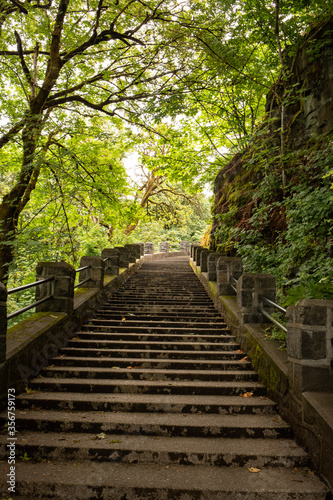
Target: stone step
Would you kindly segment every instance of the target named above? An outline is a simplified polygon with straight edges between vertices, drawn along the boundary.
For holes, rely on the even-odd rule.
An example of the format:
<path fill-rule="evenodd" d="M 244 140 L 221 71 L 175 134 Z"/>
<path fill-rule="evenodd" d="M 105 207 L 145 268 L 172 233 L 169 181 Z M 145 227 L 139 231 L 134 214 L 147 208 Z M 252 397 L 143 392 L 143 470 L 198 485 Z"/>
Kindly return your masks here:
<path fill-rule="evenodd" d="M 118 349 L 112 349 L 106 348 L 102 349 L 83 347 L 85 348 L 80 348 L 68 347 L 64 348 L 60 351 L 62 355 L 77 356 L 81 356 L 114 357 L 126 357 L 145 358 L 149 359 L 151 358 L 191 360 L 199 359 L 208 361 L 212 359 L 227 360 L 234 360 L 241 359 L 245 356 L 236 351 L 230 350 L 221 351 L 219 350 L 210 351 L 180 350 L 136 349 L 126 350 L 125 345 L 122 350 Z"/>
<path fill-rule="evenodd" d="M 150 464 L 208 465 L 221 467 L 306 467 L 310 466 L 307 454 L 291 440 L 285 439 L 269 440 L 260 438 L 256 440 L 233 438 L 205 438 L 179 437 L 175 440 L 161 436 L 148 436 L 109 434 L 102 433 L 95 435 L 84 433 L 77 434 L 64 432 L 60 433 L 48 432 L 46 441 L 44 435 L 31 431 L 21 431 L 19 440 L 16 446 L 16 453 L 18 457 L 26 454 L 34 461 L 45 459 L 54 461 L 63 459 L 72 460 L 102 461 L 133 464 L 139 463 Z M 8 442 L 4 436 L 0 436 L 0 460 L 6 460 Z"/>
<path fill-rule="evenodd" d="M 37 392 L 19 395 L 17 401 L 18 407 L 24 410 L 32 406 L 38 408 L 53 410 L 57 409 L 79 411 L 117 411 L 165 413 L 193 413 L 230 415 L 235 414 L 276 414 L 276 404 L 266 397 L 262 396 L 243 397 L 239 396 L 175 395 L 141 394 L 115 394 L 97 394 L 87 393 L 83 394 L 71 392 Z"/>
<path fill-rule="evenodd" d="M 212 304 L 210 298 L 204 299 L 194 299 L 190 300 L 173 298 L 163 300 L 163 298 L 159 299 L 157 298 L 145 299 L 143 298 L 129 297 L 125 299 L 116 297 L 112 299 L 112 304 L 117 305 L 119 302 L 123 305 L 129 305 L 134 304 L 135 306 L 139 306 L 143 305 L 147 307 L 148 306 L 161 305 L 164 307 L 169 305 L 173 305 L 178 306 L 184 305 L 188 307 L 189 303 L 194 307 L 206 306 L 208 308 L 212 307 L 211 304 Z"/>
<path fill-rule="evenodd" d="M 16 417 L 16 426 L 18 431 L 27 430 L 42 432 L 73 432 L 116 434 L 121 435 L 126 434 L 138 436 L 144 435 L 153 436 L 170 436 L 222 438 L 243 438 L 252 439 L 263 438 L 270 439 L 291 438 L 292 434 L 290 427 L 277 415 L 265 415 L 239 414 L 227 415 L 204 414 L 153 413 L 113 412 L 84 411 L 80 412 L 40 410 L 29 410 L 25 413 L 19 412 Z"/>
<path fill-rule="evenodd" d="M 139 333 L 130 332 L 130 333 L 115 332 L 102 329 L 98 326 L 94 325 L 83 325 L 84 330 L 77 332 L 74 338 L 82 340 L 92 339 L 125 341 L 126 342 L 130 340 L 145 341 L 154 341 L 158 342 L 165 341 L 172 341 L 189 342 L 195 340 L 197 342 L 207 341 L 211 343 L 219 343 L 222 341 L 227 342 L 236 341 L 234 336 L 222 333 L 217 335 L 211 334 L 196 334 L 194 329 L 190 334 L 173 334 L 149 333 L 145 332 Z"/>
<path fill-rule="evenodd" d="M 163 313 L 159 315 L 154 313 L 154 315 L 141 312 L 137 312 L 136 314 L 130 313 L 121 314 L 121 312 L 115 310 L 114 312 L 102 309 L 98 309 L 96 312 L 95 317 L 103 316 L 105 318 L 109 318 L 115 321 L 121 321 L 124 317 L 128 320 L 135 321 L 133 320 L 144 321 L 167 321 L 172 322 L 183 321 L 187 323 L 187 324 L 200 322 L 204 323 L 211 322 L 224 325 L 225 323 L 223 319 L 215 313 L 206 316 L 194 315 L 191 316 L 187 315 L 179 315 L 175 313 Z"/>
<path fill-rule="evenodd" d="M 251 380 L 247 381 L 192 381 L 192 380 L 168 382 L 164 380 L 159 381 L 141 380 L 133 380 L 93 379 L 88 378 L 84 379 L 62 378 L 47 378 L 39 377 L 29 382 L 30 390 L 54 391 L 54 390 L 74 392 L 118 393 L 157 394 L 212 395 L 239 395 L 249 393 L 257 396 L 261 396 L 265 395 L 265 388 L 260 383 Z"/>
<path fill-rule="evenodd" d="M 203 315 L 199 312 L 192 311 L 187 313 L 169 312 L 155 312 L 152 314 L 150 310 L 146 312 L 143 310 L 139 310 L 133 313 L 131 309 L 127 308 L 127 310 L 123 315 L 121 305 L 117 308 L 109 306 L 103 306 L 96 311 L 96 315 L 103 314 L 106 318 L 106 316 L 111 315 L 116 318 L 120 317 L 121 320 L 124 316 L 127 318 L 137 319 L 135 318 L 146 320 L 146 319 L 151 320 L 169 319 L 173 321 L 179 319 L 190 322 L 203 321 L 203 322 L 208 321 L 220 322 L 225 323 L 222 317 L 217 313 L 215 309 L 210 312 L 207 312 Z"/>
<path fill-rule="evenodd" d="M 227 370 L 222 371 L 204 370 L 181 370 L 163 369 L 141 368 L 129 367 L 123 368 L 116 366 L 104 368 L 78 367 L 52 367 L 52 366 L 42 370 L 41 375 L 44 377 L 69 378 L 68 377 L 98 379 L 102 378 L 105 379 L 111 378 L 120 379 L 127 378 L 133 380 L 143 380 L 158 381 L 162 380 L 167 381 L 175 380 L 208 381 L 246 381 L 258 381 L 258 376 L 254 371 L 246 370 L 239 370 L 235 371 Z"/>
<path fill-rule="evenodd" d="M 89 325 L 85 325 L 85 327 L 92 325 L 101 325 L 119 328 L 130 328 L 134 333 L 136 328 L 145 328 L 149 329 L 154 328 L 171 329 L 177 332 L 184 328 L 185 332 L 189 329 L 203 331 L 211 329 L 222 333 L 230 332 L 225 323 L 205 322 L 197 322 L 189 327 L 188 322 L 184 321 L 180 318 L 172 322 L 164 320 L 162 321 L 144 321 L 137 319 L 131 319 L 123 317 L 120 321 L 118 320 L 110 319 L 101 315 L 96 315 L 89 323 Z"/>
<path fill-rule="evenodd" d="M 102 462 L 91 462 L 88 468 L 86 462 L 82 461 L 73 463 L 65 461 L 34 463 L 28 462 L 17 464 L 16 473 L 17 482 L 15 500 L 28 499 L 46 500 L 46 498 L 54 500 L 73 500 L 92 499 L 115 500 L 167 500 L 171 499 L 188 500 L 192 499 L 201 500 L 268 500 L 327 500 L 328 489 L 308 468 L 292 469 L 281 467 L 274 468 L 262 467 L 258 473 L 254 473 L 245 467 L 215 467 L 195 465 L 191 466 L 179 465 L 129 464 Z M 0 480 L 3 491 L 7 490 L 6 477 L 3 473 Z"/>
<path fill-rule="evenodd" d="M 94 339 L 93 335 L 91 339 L 79 339 L 75 340 L 76 337 L 72 339 L 68 342 L 68 347 L 86 348 L 93 348 L 124 349 L 128 350 L 135 349 L 144 349 L 148 350 L 152 349 L 169 350 L 177 350 L 182 351 L 186 350 L 205 351 L 233 351 L 238 349 L 240 345 L 232 341 L 228 342 L 202 342 L 196 341 L 195 335 L 191 336 L 191 340 L 183 342 L 175 342 L 167 341 L 169 342 L 147 340 L 145 341 L 140 341 L 136 340 L 123 342 L 115 340 Z"/>
<path fill-rule="evenodd" d="M 120 303 L 118 304 L 113 304 L 108 306 L 106 310 L 109 311 L 114 311 L 118 312 L 122 311 L 134 314 L 140 313 L 156 315 L 154 314 L 167 314 L 186 315 L 190 316 L 195 315 L 190 307 L 186 306 L 176 305 L 167 305 L 159 304 L 155 305 L 149 304 L 139 304 L 141 305 Z M 217 314 L 216 309 L 212 306 L 208 306 L 202 307 L 196 306 L 196 315 L 201 317 L 216 316 Z"/>
<path fill-rule="evenodd" d="M 212 370 L 242 370 L 251 368 L 251 363 L 248 361 L 241 361 L 236 359 L 224 360 L 198 360 L 189 359 L 185 360 L 179 359 L 137 358 L 127 357 L 129 358 L 110 357 L 106 358 L 96 357 L 91 357 L 84 355 L 80 357 L 70 356 L 65 356 L 61 354 L 52 360 L 53 365 L 58 366 L 71 366 L 78 367 L 82 366 L 101 367 L 107 367 L 111 368 L 114 366 L 125 367 L 130 366 L 139 368 L 156 369 L 175 369 L 184 371 L 197 369 Z"/>

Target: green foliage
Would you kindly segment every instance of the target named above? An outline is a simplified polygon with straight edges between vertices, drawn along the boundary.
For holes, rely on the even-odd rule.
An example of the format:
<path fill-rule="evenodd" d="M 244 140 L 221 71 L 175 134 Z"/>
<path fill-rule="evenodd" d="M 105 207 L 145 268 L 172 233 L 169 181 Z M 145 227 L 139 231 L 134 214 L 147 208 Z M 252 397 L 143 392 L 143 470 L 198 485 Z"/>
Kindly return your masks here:
<path fill-rule="evenodd" d="M 296 305 L 303 299 L 324 299 L 333 300 L 333 284 L 325 282 L 316 282 L 312 280 L 308 280 L 305 285 L 301 284 L 298 286 L 294 287 L 288 291 L 284 304 L 285 306 Z"/>

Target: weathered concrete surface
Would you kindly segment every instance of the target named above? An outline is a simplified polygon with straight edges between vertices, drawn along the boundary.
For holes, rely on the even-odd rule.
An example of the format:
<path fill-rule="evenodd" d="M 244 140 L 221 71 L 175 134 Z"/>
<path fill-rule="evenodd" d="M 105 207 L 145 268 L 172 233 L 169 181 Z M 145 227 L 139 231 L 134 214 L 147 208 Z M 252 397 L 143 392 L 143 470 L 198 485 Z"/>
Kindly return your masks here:
<path fill-rule="evenodd" d="M 17 397 L 17 425 L 20 430 L 20 439 L 17 443 L 17 456 L 28 456 L 31 460 L 17 460 L 17 494 L 31 498 L 112 499 L 230 499 L 265 500 L 268 496 L 277 499 L 322 500 L 329 491 L 310 470 L 308 456 L 292 439 L 291 427 L 276 413 L 276 406 L 265 394 L 265 389 L 250 366 L 246 355 L 224 323 L 189 265 L 186 256 L 149 261 L 103 303 L 99 304 L 99 296 L 90 290 L 82 292 L 90 296 L 78 306 L 96 300 L 97 310 L 37 378 L 29 382 L 29 392 Z M 6 434 L 0 437 L 0 461 L 7 457 Z M 0 417 L 1 422 L 7 417 L 4 412 Z M 0 477 L 2 488 L 7 485 Z"/>

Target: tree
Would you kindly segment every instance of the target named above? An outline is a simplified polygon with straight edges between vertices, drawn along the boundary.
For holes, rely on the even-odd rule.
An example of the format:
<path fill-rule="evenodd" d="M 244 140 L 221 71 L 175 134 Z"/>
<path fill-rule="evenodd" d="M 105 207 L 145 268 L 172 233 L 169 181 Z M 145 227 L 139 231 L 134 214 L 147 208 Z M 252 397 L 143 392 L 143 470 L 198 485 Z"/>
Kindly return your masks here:
<path fill-rule="evenodd" d="M 12 245 L 20 214 L 28 202 L 37 181 L 45 153 L 62 128 L 62 122 L 71 120 L 72 112 L 88 115 L 99 112 L 111 117 L 119 117 L 123 120 L 140 121 L 138 117 L 142 103 L 182 92 L 188 71 L 186 51 L 178 52 L 180 29 L 186 29 L 190 23 L 183 14 L 182 6 L 173 0 L 145 2 L 134 0 L 123 2 L 107 3 L 103 0 L 58 0 L 54 2 L 32 4 L 27 0 L 12 2 L 10 8 L 4 2 L 0 2 L 0 9 L 2 25 L 1 60 L 3 86 L 9 86 L 12 93 L 0 102 L 8 121 L 6 131 L 0 139 L 0 148 L 17 139 L 21 147 L 21 167 L 16 180 L 4 196 L 0 208 L 0 279 L 5 281 L 12 258 Z"/>

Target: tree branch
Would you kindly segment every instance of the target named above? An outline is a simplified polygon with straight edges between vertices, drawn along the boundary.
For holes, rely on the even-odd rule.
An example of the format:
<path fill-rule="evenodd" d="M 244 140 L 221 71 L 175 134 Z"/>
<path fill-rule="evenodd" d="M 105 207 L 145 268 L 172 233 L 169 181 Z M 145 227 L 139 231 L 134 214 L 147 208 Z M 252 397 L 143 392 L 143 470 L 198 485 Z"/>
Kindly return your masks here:
<path fill-rule="evenodd" d="M 29 84 L 32 91 L 33 88 L 33 81 L 29 70 L 26 64 L 24 57 L 22 46 L 22 42 L 20 37 L 17 31 L 15 29 L 15 32 L 14 32 L 16 40 L 18 52 L 20 59 L 22 68 L 27 81 Z"/>

